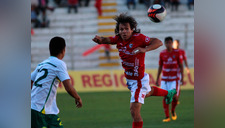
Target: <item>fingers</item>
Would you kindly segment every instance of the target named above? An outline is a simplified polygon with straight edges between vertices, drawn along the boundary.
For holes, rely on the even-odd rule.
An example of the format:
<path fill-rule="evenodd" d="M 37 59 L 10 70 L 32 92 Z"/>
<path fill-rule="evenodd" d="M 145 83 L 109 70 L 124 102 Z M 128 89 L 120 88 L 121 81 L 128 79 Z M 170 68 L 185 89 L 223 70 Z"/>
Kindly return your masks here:
<path fill-rule="evenodd" d="M 136 48 L 131 52 L 134 54 L 143 53 L 147 52 L 145 50 L 145 48 L 138 47 Z"/>
<path fill-rule="evenodd" d="M 81 108 L 82 106 L 82 101 L 80 100 L 81 101 L 76 101 L 76 106 L 77 108 Z"/>
<path fill-rule="evenodd" d="M 92 40 L 97 43 L 100 43 L 100 37 L 96 35 Z"/>
<path fill-rule="evenodd" d="M 138 48 L 135 49 L 131 52 L 134 54 L 138 54 L 140 51 L 140 49 Z"/>

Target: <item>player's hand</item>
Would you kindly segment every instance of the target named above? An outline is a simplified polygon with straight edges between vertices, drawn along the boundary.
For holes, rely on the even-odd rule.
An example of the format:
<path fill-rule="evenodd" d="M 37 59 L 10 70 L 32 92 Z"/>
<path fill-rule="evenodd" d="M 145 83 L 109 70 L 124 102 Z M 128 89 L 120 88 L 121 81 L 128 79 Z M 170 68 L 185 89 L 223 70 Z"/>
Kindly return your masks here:
<path fill-rule="evenodd" d="M 102 38 L 101 37 L 96 35 L 92 40 L 96 43 L 101 44 L 102 40 Z"/>
<path fill-rule="evenodd" d="M 180 85 L 183 85 L 183 78 L 181 78 L 180 83 Z"/>
<path fill-rule="evenodd" d="M 190 72 L 189 68 L 185 67 L 185 68 L 187 72 L 188 75 Z"/>
<path fill-rule="evenodd" d="M 146 52 L 146 49 L 144 48 L 139 47 L 135 48 L 132 52 L 133 54 L 144 53 Z"/>
<path fill-rule="evenodd" d="M 82 101 L 80 97 L 79 99 L 75 99 L 75 103 L 77 108 L 81 108 L 82 106 Z"/>
<path fill-rule="evenodd" d="M 157 84 L 155 85 L 159 87 L 159 83 L 157 79 L 155 84 Z"/>

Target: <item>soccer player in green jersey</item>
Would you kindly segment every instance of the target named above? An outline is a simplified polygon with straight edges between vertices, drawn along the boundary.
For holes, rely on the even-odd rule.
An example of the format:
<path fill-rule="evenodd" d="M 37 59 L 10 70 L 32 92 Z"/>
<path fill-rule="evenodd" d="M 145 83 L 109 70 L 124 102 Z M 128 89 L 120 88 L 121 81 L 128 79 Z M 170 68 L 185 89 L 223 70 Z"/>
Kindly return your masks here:
<path fill-rule="evenodd" d="M 82 101 L 80 97 L 76 91 L 71 84 L 69 74 L 68 75 L 66 64 L 62 60 L 64 57 L 66 44 L 64 39 L 60 37 L 55 37 L 50 40 L 49 47 L 50 53 L 50 57 L 39 64 L 38 65 L 35 70 L 31 73 L 31 107 L 31 128 L 64 128 L 60 119 L 57 115 L 59 112 L 59 110 L 56 103 L 56 97 L 58 85 L 61 81 L 62 82 L 64 86 L 66 91 L 75 99 L 75 103 L 78 108 L 82 107 Z"/>

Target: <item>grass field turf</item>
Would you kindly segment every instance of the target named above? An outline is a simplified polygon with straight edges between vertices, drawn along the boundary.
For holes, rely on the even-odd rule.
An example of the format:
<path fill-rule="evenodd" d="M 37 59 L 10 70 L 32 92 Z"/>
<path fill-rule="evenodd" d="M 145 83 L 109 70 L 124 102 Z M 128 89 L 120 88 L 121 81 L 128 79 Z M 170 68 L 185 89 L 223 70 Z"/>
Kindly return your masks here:
<path fill-rule="evenodd" d="M 77 109 L 74 102 L 73 98 L 68 95 L 70 94 L 64 93 L 59 93 L 57 96 L 57 103 L 60 110 L 59 116 L 63 122 L 64 128 L 132 128 L 132 120 L 129 109 L 130 102 L 130 92 L 101 92 L 83 93 L 79 93 L 83 101 L 83 106 L 81 109 Z M 172 121 L 167 123 L 163 123 L 162 120 L 165 117 L 162 105 L 162 97 L 150 97 L 145 99 L 145 103 L 142 107 L 141 112 L 144 124 L 143 123 L 143 128 L 194 128 L 194 90 L 181 90 L 180 103 L 177 107 L 176 111 L 178 118 L 176 121 Z M 170 107 L 171 110 L 171 104 Z"/>

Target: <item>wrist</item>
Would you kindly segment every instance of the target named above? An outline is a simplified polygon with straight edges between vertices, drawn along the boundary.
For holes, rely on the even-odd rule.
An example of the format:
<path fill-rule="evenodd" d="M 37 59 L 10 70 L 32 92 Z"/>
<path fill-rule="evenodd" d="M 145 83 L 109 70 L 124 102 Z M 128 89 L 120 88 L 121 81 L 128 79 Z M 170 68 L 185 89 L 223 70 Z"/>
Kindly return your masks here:
<path fill-rule="evenodd" d="M 79 95 L 78 97 L 75 97 L 76 102 L 77 101 L 80 100 L 80 99 Z"/>

